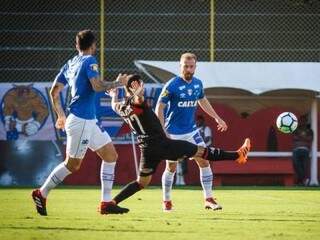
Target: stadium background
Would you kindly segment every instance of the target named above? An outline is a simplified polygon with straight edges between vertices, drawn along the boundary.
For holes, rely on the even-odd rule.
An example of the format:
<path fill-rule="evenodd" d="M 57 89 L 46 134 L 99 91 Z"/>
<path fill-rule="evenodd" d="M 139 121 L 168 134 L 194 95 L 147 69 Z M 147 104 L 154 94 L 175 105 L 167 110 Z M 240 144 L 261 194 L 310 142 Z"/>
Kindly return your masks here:
<path fill-rule="evenodd" d="M 197 54 L 200 61 L 259 62 L 319 62 L 320 22 L 319 16 L 320 1 L 278 0 L 241 0 L 237 1 L 227 0 L 206 1 L 202 0 L 168 1 L 55 1 L 48 2 L 38 1 L 6 1 L 1 1 L 0 11 L 1 19 L 0 45 L 1 51 L 0 82 L 12 83 L 48 82 L 52 81 L 62 63 L 75 54 L 74 43 L 74 36 L 81 29 L 89 28 L 95 31 L 98 37 L 98 56 L 103 74 L 107 79 L 113 79 L 120 72 L 137 72 L 133 62 L 139 59 L 150 60 L 176 61 L 182 52 L 191 51 Z M 67 179 L 66 183 L 79 184 L 97 184 L 99 180 L 98 171 L 100 163 L 92 153 L 88 153 L 87 159 L 79 172 Z M 135 176 L 131 150 L 131 146 L 117 145 L 120 156 L 117 172 L 116 183 L 124 183 Z M 276 177 L 261 182 L 251 176 L 242 183 L 280 184 L 280 180 Z M 244 121 L 227 106 L 216 105 L 217 109 L 225 112 L 228 118 Z M 289 151 L 291 146 L 291 136 L 281 136 L 279 149 Z M 233 135 L 231 146 L 225 137 L 218 135 L 217 138 L 224 147 L 234 147 L 237 137 Z M 262 119 L 271 113 L 280 112 L 281 108 L 273 108 L 262 113 L 257 119 Z M 188 176 L 187 182 L 197 184 L 198 179 L 196 170 Z M 8 151 L 8 141 L 2 141 L 2 151 Z M 273 145 L 261 143 L 257 147 L 263 149 Z M 53 150 L 47 150 L 40 158 L 46 158 Z M 32 170 L 32 157 L 29 158 L 28 168 Z M 159 183 L 160 170 L 153 183 Z M 8 167 L 1 161 L 0 171 Z M 286 159 L 285 168 L 289 168 L 290 160 Z M 47 145 L 37 141 L 38 145 Z M 44 146 L 33 149 L 45 149 Z"/>

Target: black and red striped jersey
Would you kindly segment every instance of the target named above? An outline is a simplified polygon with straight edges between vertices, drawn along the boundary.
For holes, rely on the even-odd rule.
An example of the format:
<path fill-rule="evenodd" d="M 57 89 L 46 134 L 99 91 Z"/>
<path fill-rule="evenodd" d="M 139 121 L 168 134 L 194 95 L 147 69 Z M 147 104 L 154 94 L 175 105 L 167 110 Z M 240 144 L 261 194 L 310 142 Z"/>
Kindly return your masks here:
<path fill-rule="evenodd" d="M 128 98 L 124 103 L 119 104 L 115 110 L 125 121 L 130 127 L 134 133 L 138 135 L 138 139 L 142 140 L 143 139 L 147 140 L 148 139 L 152 139 L 158 137 L 164 137 L 166 136 L 164 132 L 160 122 L 158 118 L 150 106 L 144 101 L 140 104 L 134 104 L 132 98 Z"/>

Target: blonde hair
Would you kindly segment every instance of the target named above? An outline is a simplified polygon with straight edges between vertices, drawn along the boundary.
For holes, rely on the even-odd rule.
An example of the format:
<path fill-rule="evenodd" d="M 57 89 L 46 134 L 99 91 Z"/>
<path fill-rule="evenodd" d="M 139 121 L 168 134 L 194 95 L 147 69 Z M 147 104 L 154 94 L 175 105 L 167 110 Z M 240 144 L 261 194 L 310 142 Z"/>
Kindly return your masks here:
<path fill-rule="evenodd" d="M 195 54 L 188 52 L 187 53 L 183 53 L 180 58 L 180 63 L 181 61 L 187 59 L 185 60 L 190 60 L 194 59 L 196 63 L 197 61 L 197 56 Z"/>

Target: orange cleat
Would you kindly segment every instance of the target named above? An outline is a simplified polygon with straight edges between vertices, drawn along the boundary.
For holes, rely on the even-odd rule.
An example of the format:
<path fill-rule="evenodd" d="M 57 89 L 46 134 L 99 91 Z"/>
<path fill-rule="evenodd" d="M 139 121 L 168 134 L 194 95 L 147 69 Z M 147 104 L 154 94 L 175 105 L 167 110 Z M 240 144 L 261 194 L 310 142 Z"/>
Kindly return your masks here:
<path fill-rule="evenodd" d="M 250 150 L 251 146 L 250 139 L 248 138 L 246 138 L 243 144 L 237 151 L 239 155 L 239 156 L 235 161 L 240 164 L 245 164 L 247 161 L 247 156 Z"/>

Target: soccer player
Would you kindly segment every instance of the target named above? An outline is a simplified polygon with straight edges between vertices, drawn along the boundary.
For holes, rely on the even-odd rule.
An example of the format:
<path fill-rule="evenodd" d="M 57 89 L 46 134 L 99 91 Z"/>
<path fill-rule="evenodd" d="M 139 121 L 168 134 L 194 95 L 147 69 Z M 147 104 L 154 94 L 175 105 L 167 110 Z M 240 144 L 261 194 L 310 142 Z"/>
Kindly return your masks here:
<path fill-rule="evenodd" d="M 164 87 L 159 98 L 155 111 L 168 136 L 172 139 L 186 140 L 199 146 L 206 146 L 197 128 L 195 121 L 195 114 L 198 104 L 211 117 L 217 122 L 218 131 L 227 131 L 227 125 L 219 116 L 215 111 L 207 99 L 204 94 L 203 86 L 201 81 L 193 76 L 195 72 L 197 57 L 191 53 L 183 53 L 180 59 L 180 76 L 175 77 L 168 82 Z M 203 158 L 197 158 L 196 161 L 200 170 L 200 181 L 204 192 L 205 208 L 208 209 L 218 210 L 223 208 L 215 201 L 212 192 L 212 188 L 213 174 L 209 162 Z M 171 193 L 174 176 L 178 162 L 168 160 L 166 163 L 166 168 L 162 176 L 163 202 L 163 207 L 164 211 L 169 211 L 173 209 L 171 197 Z"/>
<path fill-rule="evenodd" d="M 128 212 L 128 209 L 119 207 L 112 202 L 111 192 L 113 184 L 115 164 L 118 156 L 109 136 L 98 124 L 95 111 L 95 91 L 104 91 L 125 84 L 127 79 L 125 75 L 119 75 L 116 81 L 112 82 L 107 82 L 100 78 L 97 61 L 94 56 L 96 51 L 96 40 L 92 31 L 88 30 L 83 30 L 76 34 L 76 46 L 78 55 L 69 60 L 61 69 L 59 73 L 56 77 L 51 89 L 50 94 L 54 109 L 57 115 L 57 120 L 55 125 L 57 129 L 65 129 L 67 137 L 66 154 L 65 161 L 60 164 L 54 169 L 40 188 L 33 191 L 32 195 L 37 211 L 41 215 L 47 215 L 46 202 L 49 192 L 64 180 L 66 176 L 78 170 L 88 148 L 96 152 L 102 160 L 100 175 L 101 181 L 101 195 L 100 214 L 119 214 Z M 71 94 L 72 98 L 69 107 L 70 114 L 66 117 L 60 103 L 60 93 L 63 89 L 65 85 L 69 85 L 71 89 Z"/>
<path fill-rule="evenodd" d="M 250 150 L 250 141 L 248 137 L 238 151 L 225 151 L 218 148 L 213 148 L 198 146 L 187 141 L 169 139 L 164 131 L 160 121 L 152 109 L 146 102 L 144 98 L 144 87 L 139 75 L 130 75 L 128 80 L 126 88 L 127 97 L 124 102 L 120 102 L 117 98 L 118 93 L 114 90 L 108 92 L 112 98 L 112 107 L 126 122 L 137 136 L 140 149 L 140 158 L 139 175 L 138 179 L 125 186 L 113 199 L 114 204 L 117 204 L 131 196 L 145 187 L 150 183 L 152 176 L 161 160 L 170 159 L 175 161 L 185 157 L 191 157 L 196 159 L 203 158 L 213 161 L 228 160 L 234 160 L 241 164 L 247 163 L 247 155 Z"/>

